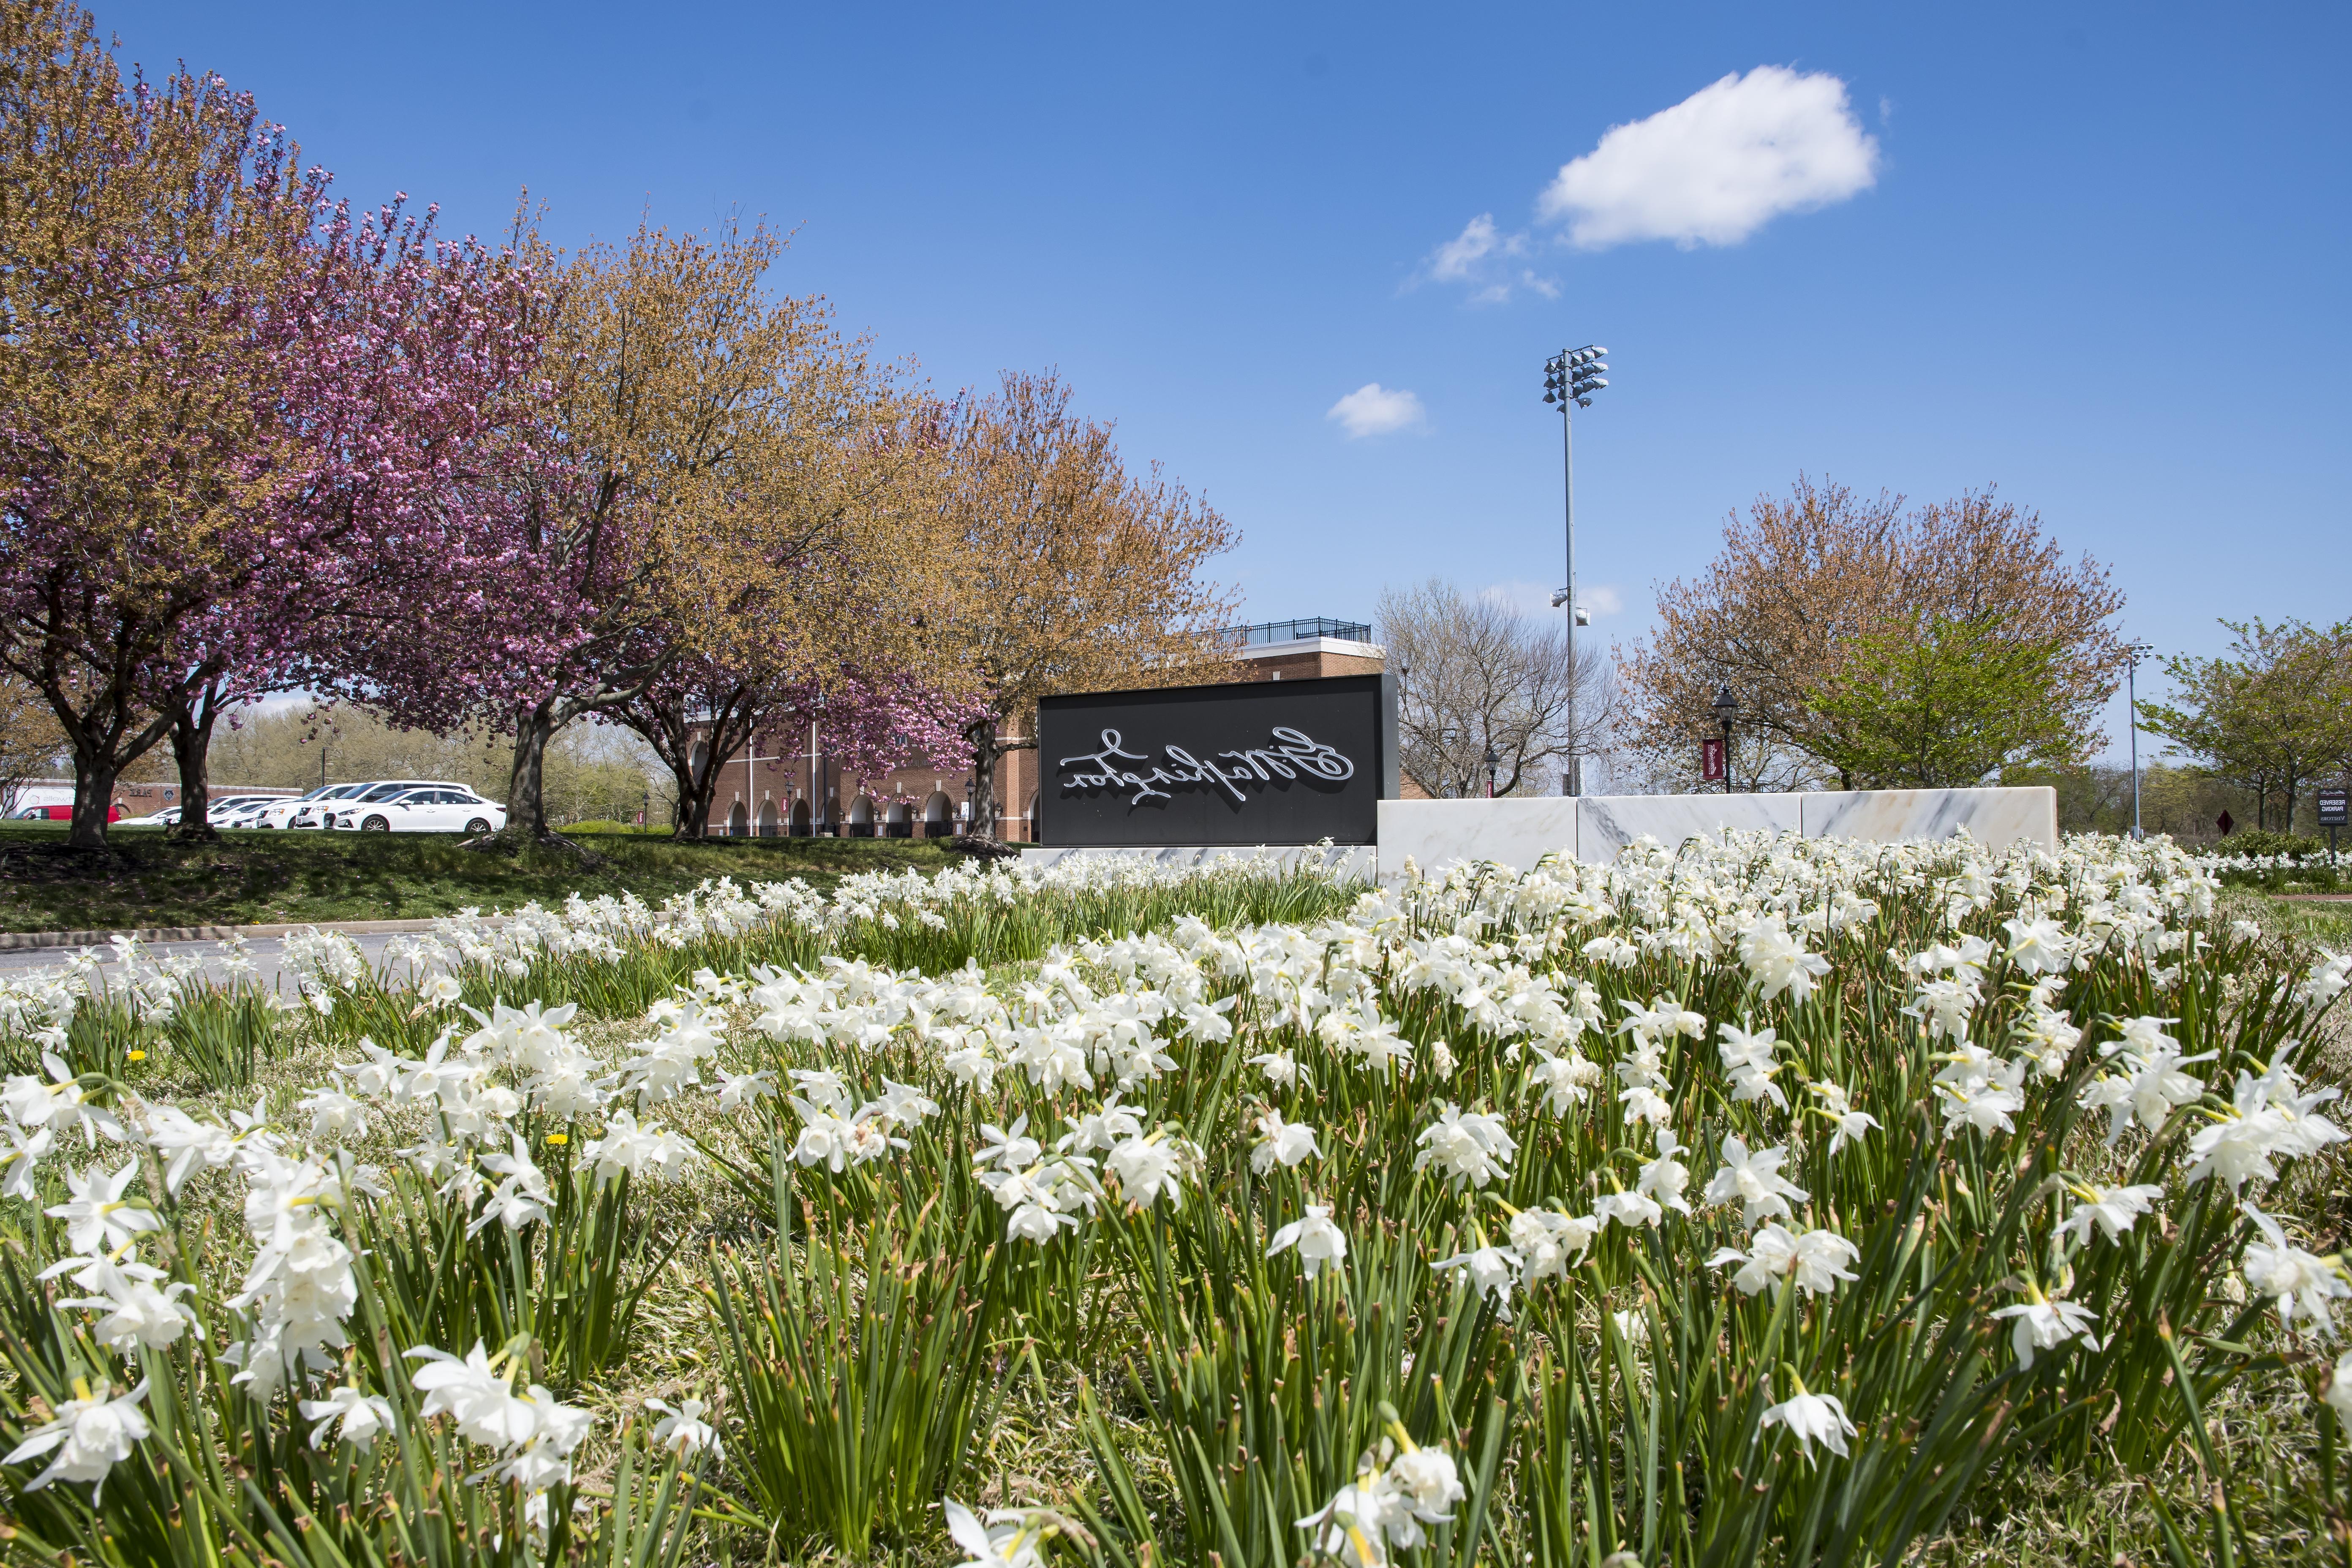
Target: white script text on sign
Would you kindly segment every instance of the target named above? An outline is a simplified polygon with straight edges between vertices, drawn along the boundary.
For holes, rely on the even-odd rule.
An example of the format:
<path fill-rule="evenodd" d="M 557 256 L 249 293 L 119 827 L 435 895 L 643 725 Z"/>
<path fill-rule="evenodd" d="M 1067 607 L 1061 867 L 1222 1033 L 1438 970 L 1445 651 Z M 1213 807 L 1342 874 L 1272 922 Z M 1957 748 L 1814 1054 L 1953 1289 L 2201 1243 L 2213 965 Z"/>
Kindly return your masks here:
<path fill-rule="evenodd" d="M 1334 783 L 1353 777 L 1356 766 L 1349 758 L 1294 728 L 1276 726 L 1271 731 L 1271 746 L 1219 752 L 1204 761 L 1174 742 L 1162 747 L 1165 763 L 1153 764 L 1149 774 L 1119 764 L 1153 763 L 1149 754 L 1126 752 L 1120 731 L 1106 728 L 1100 731 L 1101 749 L 1093 753 L 1058 759 L 1057 767 L 1073 771 L 1061 781 L 1063 789 L 1132 788 L 1131 805 L 1151 798 L 1171 798 L 1160 784 L 1182 787 L 1216 784 L 1231 793 L 1237 802 L 1248 799 L 1242 784 L 1307 777 Z M 1227 758 L 1234 763 L 1230 770 L 1219 763 Z"/>

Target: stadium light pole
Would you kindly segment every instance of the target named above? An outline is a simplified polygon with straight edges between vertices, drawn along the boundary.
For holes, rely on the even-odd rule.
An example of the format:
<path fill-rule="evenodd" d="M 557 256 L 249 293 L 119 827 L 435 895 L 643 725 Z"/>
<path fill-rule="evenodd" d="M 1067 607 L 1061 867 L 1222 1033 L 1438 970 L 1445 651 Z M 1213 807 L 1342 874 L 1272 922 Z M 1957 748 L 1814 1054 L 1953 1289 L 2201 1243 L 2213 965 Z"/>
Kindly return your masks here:
<path fill-rule="evenodd" d="M 1569 780 L 1572 795 L 1581 794 L 1580 756 L 1577 750 L 1576 627 L 1590 617 L 1576 598 L 1575 544 L 1573 500 L 1572 407 L 1591 407 L 1593 394 L 1607 385 L 1606 347 L 1591 345 L 1564 351 L 1546 362 L 1544 404 L 1558 404 L 1562 422 L 1567 585 L 1554 593 L 1551 601 L 1554 607 L 1567 606 L 1568 708 L 1570 744 Z"/>
<path fill-rule="evenodd" d="M 2141 821 L 2140 768 L 2137 754 L 2137 715 L 2136 693 L 2137 665 L 2153 653 L 2153 645 L 2139 640 L 2126 645 L 2127 665 L 2127 705 L 2132 795 L 2132 837 L 2136 841 L 2144 837 Z"/>

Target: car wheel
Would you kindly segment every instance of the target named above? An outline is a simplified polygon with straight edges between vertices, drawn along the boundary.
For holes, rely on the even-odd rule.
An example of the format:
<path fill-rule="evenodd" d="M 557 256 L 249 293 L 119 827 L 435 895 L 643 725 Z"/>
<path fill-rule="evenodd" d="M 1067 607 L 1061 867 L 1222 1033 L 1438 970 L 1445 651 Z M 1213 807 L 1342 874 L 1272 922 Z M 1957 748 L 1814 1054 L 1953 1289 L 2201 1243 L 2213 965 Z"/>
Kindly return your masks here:
<path fill-rule="evenodd" d="M 464 830 L 466 835 L 472 837 L 487 836 L 491 830 L 489 823 L 485 818 L 474 817 L 467 822 Z"/>
<path fill-rule="evenodd" d="M 379 815 L 372 815 L 362 821 L 360 830 L 363 832 L 389 832 L 389 823 L 386 818 Z"/>

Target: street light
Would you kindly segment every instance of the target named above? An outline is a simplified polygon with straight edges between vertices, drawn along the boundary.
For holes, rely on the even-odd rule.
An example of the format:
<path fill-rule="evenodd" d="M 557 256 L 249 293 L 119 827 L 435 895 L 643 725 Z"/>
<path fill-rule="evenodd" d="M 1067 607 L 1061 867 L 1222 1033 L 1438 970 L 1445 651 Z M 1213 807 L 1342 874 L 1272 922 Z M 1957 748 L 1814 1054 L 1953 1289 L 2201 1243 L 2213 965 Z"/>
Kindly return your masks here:
<path fill-rule="evenodd" d="M 1567 650 L 1569 680 L 1568 727 L 1571 749 L 1576 743 L 1575 683 L 1576 679 L 1575 629 L 1591 622 L 1585 608 L 1576 604 L 1575 541 L 1573 513 L 1571 408 L 1591 406 L 1592 395 L 1607 385 L 1606 347 L 1589 345 L 1562 352 L 1546 362 L 1544 404 L 1558 405 L 1562 419 L 1567 585 L 1552 595 L 1553 607 L 1568 606 Z M 1568 758 L 1573 793 L 1580 793 L 1580 764 L 1573 749 Z"/>
<path fill-rule="evenodd" d="M 2153 646 L 2141 640 L 2126 645 L 2127 665 L 2127 720 L 2129 723 L 2133 813 L 2132 837 L 2137 840 L 2144 837 L 2141 825 L 2140 791 L 2140 773 L 2137 749 L 2137 730 L 2136 691 L 2136 675 L 2137 663 L 2153 653 Z"/>
<path fill-rule="evenodd" d="M 1492 800 L 1495 796 L 1496 778 L 1500 759 L 1490 744 L 1485 752 L 1484 762 L 1487 775 L 1488 791 L 1487 797 Z"/>
<path fill-rule="evenodd" d="M 1725 794 L 1732 793 L 1731 741 L 1734 721 L 1740 705 L 1728 685 L 1720 686 L 1711 706 L 1718 721 L 1723 739 Z"/>

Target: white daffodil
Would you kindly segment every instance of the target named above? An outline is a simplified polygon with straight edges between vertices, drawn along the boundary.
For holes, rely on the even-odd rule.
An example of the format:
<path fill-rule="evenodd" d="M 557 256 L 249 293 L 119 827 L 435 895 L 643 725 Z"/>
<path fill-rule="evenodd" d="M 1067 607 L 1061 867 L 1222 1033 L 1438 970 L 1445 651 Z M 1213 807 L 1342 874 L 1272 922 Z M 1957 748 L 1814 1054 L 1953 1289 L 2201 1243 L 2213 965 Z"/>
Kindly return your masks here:
<path fill-rule="evenodd" d="M 1858 1277 L 1843 1266 L 1860 1258 L 1859 1247 L 1826 1228 L 1794 1234 L 1776 1222 L 1766 1224 L 1751 1238 L 1747 1251 L 1724 1247 L 1706 1261 L 1710 1268 L 1738 1261 L 1744 1265 L 1734 1277 L 1734 1285 L 1745 1294 L 1755 1295 L 1769 1284 L 1776 1291 L 1791 1279 L 1810 1296 L 1832 1293 L 1838 1280 L 1853 1280 Z"/>
<path fill-rule="evenodd" d="M 332 1389 L 325 1398 L 299 1400 L 298 1409 L 302 1418 L 319 1423 L 311 1432 L 310 1446 L 315 1449 L 323 1448 L 331 1432 L 340 1426 L 340 1437 L 362 1453 L 369 1451 L 379 1434 L 397 1430 L 394 1407 L 383 1398 L 368 1394 L 359 1388 L 346 1385 Z"/>
<path fill-rule="evenodd" d="M 1311 1075 L 1299 1066 L 1291 1051 L 1284 1048 L 1248 1058 L 1248 1065 L 1258 1068 L 1271 1085 L 1279 1088 L 1286 1088 L 1302 1080 L 1311 1081 Z"/>
<path fill-rule="evenodd" d="M 1130 1137 L 1117 1145 L 1106 1159 L 1105 1171 L 1119 1182 L 1122 1195 L 1129 1202 L 1146 1208 L 1166 1194 L 1171 1208 L 1181 1205 L 1181 1174 L 1192 1147 L 1182 1141 L 1156 1134 L 1149 1138 Z"/>
<path fill-rule="evenodd" d="M 722 1068 L 715 1068 L 719 1082 L 715 1089 L 720 1110 L 730 1113 L 776 1092 L 772 1071 L 758 1070 L 737 1074 Z"/>
<path fill-rule="evenodd" d="M 708 1450 L 715 1460 L 723 1460 L 723 1445 L 715 1428 L 702 1418 L 706 1406 L 701 1399 L 686 1396 L 674 1406 L 659 1399 L 646 1399 L 646 1409 L 660 1413 L 663 1418 L 655 1425 L 651 1436 L 656 1447 L 667 1448 L 686 1458 Z"/>
<path fill-rule="evenodd" d="M 1675 1156 L 1687 1150 L 1670 1129 L 1662 1127 L 1654 1131 L 1657 1158 L 1639 1167 L 1635 1191 L 1654 1197 L 1661 1205 L 1687 1215 L 1692 1211 L 1684 1194 L 1691 1173 Z"/>
<path fill-rule="evenodd" d="M 1593 1212 L 1595 1218 L 1604 1225 L 1612 1220 L 1630 1228 L 1640 1226 L 1656 1227 L 1661 1224 L 1664 1212 L 1660 1204 L 1646 1194 L 1637 1192 L 1605 1194 L 1595 1202 Z"/>
<path fill-rule="evenodd" d="M 57 1306 L 105 1313 L 91 1328 L 95 1337 L 109 1347 L 128 1353 L 139 1348 L 162 1349 L 173 1343 L 192 1328 L 200 1339 L 205 1333 L 194 1310 L 179 1298 L 193 1293 L 195 1287 L 183 1280 L 159 1289 L 156 1283 L 167 1278 L 163 1271 L 126 1255 L 68 1258 L 41 1272 L 42 1279 L 69 1273 L 77 1286 L 94 1294 L 85 1298 L 60 1300 Z"/>
<path fill-rule="evenodd" d="M 1570 1262 L 1586 1250 L 1605 1222 L 1590 1215 L 1574 1216 L 1547 1209 L 1528 1209 L 1513 1215 L 1508 1238 L 1520 1258 L 1526 1280 L 1530 1284 L 1547 1278 L 1564 1276 Z"/>
<path fill-rule="evenodd" d="M 1778 1147 L 1751 1152 L 1738 1134 L 1726 1134 L 1721 1146 L 1723 1164 L 1711 1178 L 1702 1196 L 1710 1205 L 1738 1201 L 1743 1205 L 1743 1225 L 1752 1226 L 1766 1218 L 1791 1216 L 1790 1201 L 1806 1202 L 1810 1194 L 1778 1173 L 1788 1156 L 1788 1149 Z"/>
<path fill-rule="evenodd" d="M 2352 1430 L 2352 1351 L 2347 1351 L 2336 1360 L 2323 1397 L 2347 1430 Z"/>
<path fill-rule="evenodd" d="M 1285 1168 L 1294 1168 L 1307 1159 L 1322 1157 L 1315 1131 L 1309 1124 L 1286 1122 L 1278 1110 L 1269 1110 L 1254 1123 L 1261 1137 L 1250 1152 L 1253 1173 L 1262 1175 L 1277 1164 Z"/>
<path fill-rule="evenodd" d="M 57 1457 L 23 1489 L 27 1492 L 41 1489 L 58 1480 L 93 1482 L 92 1505 L 100 1503 L 104 1480 L 114 1466 L 129 1458 L 137 1443 L 151 1435 L 149 1422 L 138 1407 L 148 1393 L 149 1384 L 143 1380 L 121 1397 L 111 1396 L 110 1385 L 102 1380 L 93 1388 L 77 1379 L 75 1397 L 56 1407 L 52 1419 L 26 1432 L 19 1445 L 0 1459 L 0 1464 L 16 1464 L 54 1452 Z"/>
<path fill-rule="evenodd" d="M 2243 1274 L 2251 1291 L 2273 1299 L 2284 1328 L 2294 1330 L 2298 1316 L 2306 1321 L 2305 1332 L 2323 1337 L 2333 1337 L 2333 1302 L 2352 1296 L 2338 1260 L 2320 1258 L 2289 1242 L 2276 1219 L 2248 1204 L 2241 1206 L 2263 1235 L 2263 1241 L 2249 1243 L 2244 1251 Z"/>
<path fill-rule="evenodd" d="M 1331 1205 L 1306 1204 L 1302 1216 L 1277 1229 L 1265 1254 L 1269 1258 L 1295 1246 L 1306 1277 L 1313 1279 L 1326 1265 L 1338 1265 L 1347 1255 L 1347 1238 L 1339 1226 L 1333 1221 Z"/>
<path fill-rule="evenodd" d="M 949 1499 L 942 1505 L 951 1539 L 967 1555 L 958 1568 L 1044 1568 L 1043 1546 L 1053 1531 L 1044 1510 L 994 1510 L 986 1514 L 985 1522 L 961 1503 Z"/>
<path fill-rule="evenodd" d="M 90 1256 L 113 1251 L 131 1242 L 136 1236 L 160 1228 L 160 1218 L 150 1209 L 131 1205 L 121 1197 L 140 1168 L 136 1158 L 110 1175 L 91 1168 L 79 1173 L 68 1170 L 65 1177 L 70 1196 L 68 1202 L 45 1209 L 46 1215 L 67 1222 L 68 1246 L 77 1253 Z"/>
<path fill-rule="evenodd" d="M 1816 1440 L 1842 1458 L 1848 1455 L 1846 1437 L 1858 1434 L 1841 1403 L 1835 1396 L 1811 1394 L 1800 1384 L 1798 1393 L 1786 1402 L 1769 1407 L 1760 1417 L 1760 1426 L 1783 1426 L 1796 1440 L 1809 1462 L 1812 1459 L 1811 1444 Z"/>
<path fill-rule="evenodd" d="M 1433 1262 L 1433 1270 L 1462 1269 L 1475 1294 L 1486 1296 L 1495 1303 L 1498 1318 L 1507 1322 L 1510 1318 L 1509 1300 L 1522 1261 L 1515 1251 L 1486 1245 L 1472 1250 Z"/>
<path fill-rule="evenodd" d="M 2079 1244 L 2088 1246 L 2094 1223 L 2110 1242 L 2131 1231 L 2137 1217 L 2153 1212 L 2153 1202 L 2163 1195 L 2163 1187 L 2152 1184 L 2103 1188 L 2095 1184 L 2069 1185 L 2081 1200 L 2060 1228 L 2074 1235 Z"/>
<path fill-rule="evenodd" d="M 1435 1166 L 1442 1173 L 1476 1188 L 1507 1173 L 1516 1147 L 1498 1114 L 1464 1112 L 1448 1101 L 1442 1106 L 1438 1121 L 1421 1133 L 1416 1141 L 1423 1148 L 1413 1163 L 1416 1170 Z"/>
<path fill-rule="evenodd" d="M 2094 1351 L 2102 1347 L 2092 1329 L 2097 1315 L 2076 1303 L 2045 1297 L 2031 1280 L 2021 1283 L 2030 1300 L 1992 1312 L 1994 1320 L 2013 1320 L 2011 1345 L 2021 1367 L 2031 1368 L 2040 1352 L 2053 1350 L 2078 1337 Z"/>
<path fill-rule="evenodd" d="M 479 1340 L 462 1360 L 433 1347 L 411 1348 L 404 1356 L 430 1363 L 410 1374 L 412 1386 L 425 1396 L 419 1413 L 427 1419 L 441 1414 L 449 1414 L 462 1435 L 481 1446 L 504 1449 L 529 1440 L 539 1424 L 530 1401 L 516 1396 L 509 1377 L 499 1372 Z"/>
<path fill-rule="evenodd" d="M 1872 1114 L 1852 1107 L 1849 1092 L 1843 1086 L 1829 1081 L 1816 1081 L 1807 1085 L 1808 1090 L 1821 1098 L 1822 1104 L 1811 1108 L 1814 1114 L 1823 1116 L 1836 1127 L 1828 1148 L 1833 1156 L 1850 1142 L 1859 1142 L 1867 1131 L 1879 1129 L 1881 1125 Z"/>
<path fill-rule="evenodd" d="M 1543 1095 L 1545 1107 L 1553 1116 L 1566 1115 L 1572 1107 L 1585 1103 L 1594 1088 L 1602 1081 L 1601 1068 L 1571 1047 L 1566 1056 L 1558 1056 L 1538 1045 L 1533 1051 L 1538 1061 L 1528 1071 L 1528 1083 Z"/>

